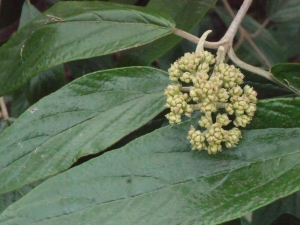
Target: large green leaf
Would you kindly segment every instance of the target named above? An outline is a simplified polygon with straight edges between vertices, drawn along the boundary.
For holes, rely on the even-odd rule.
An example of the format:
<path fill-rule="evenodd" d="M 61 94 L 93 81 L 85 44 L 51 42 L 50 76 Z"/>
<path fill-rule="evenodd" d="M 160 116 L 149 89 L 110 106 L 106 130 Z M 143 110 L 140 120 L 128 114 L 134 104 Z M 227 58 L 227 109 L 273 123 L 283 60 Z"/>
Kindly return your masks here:
<path fill-rule="evenodd" d="M 165 127 L 143 136 L 118 149 L 106 153 L 81 165 L 47 180 L 22 199 L 6 209 L 0 217 L 0 221 L 2 225 L 23 224 L 51 225 L 62 224 L 194 224 L 216 224 L 237 218 L 276 199 L 280 198 L 300 189 L 300 167 L 299 160 L 300 154 L 299 141 L 300 127 L 260 129 L 259 125 L 253 130 L 243 131 L 243 138 L 237 148 L 226 150 L 216 155 L 210 155 L 203 151 L 192 151 L 186 138 L 191 121 L 187 121 L 179 125 Z M 278 115 L 274 114 L 267 119 L 276 120 Z M 295 106 L 294 110 L 299 112 L 299 106 Z M 278 103 L 283 100 L 277 99 Z"/>
<path fill-rule="evenodd" d="M 93 73 L 78 79 L 52 94 L 44 98 L 24 113 L 20 117 L 14 124 L 3 132 L 0 136 L 0 193 L 6 192 L 21 187 L 26 184 L 49 176 L 65 170 L 73 164 L 79 157 L 100 152 L 104 150 L 122 138 L 146 123 L 164 109 L 165 99 L 162 92 L 168 83 L 168 77 L 165 72 L 151 68 L 143 67 L 133 67 Z"/>
<path fill-rule="evenodd" d="M 161 11 L 166 12 L 173 18 L 176 23 L 176 28 L 184 30 L 188 32 L 192 29 L 211 7 L 213 7 L 217 0 L 184 0 L 186 1 L 178 0 L 167 1 L 155 0 L 151 0 L 148 4 L 146 8 L 151 9 L 157 11 Z M 168 36 L 147 45 L 121 52 L 121 56 L 119 60 L 119 66 L 138 65 L 148 65 L 157 59 L 168 51 L 177 44 L 180 40 L 180 38 L 174 35 Z"/>
<path fill-rule="evenodd" d="M 250 124 L 245 128 L 249 129 L 264 128 L 264 129 L 271 128 L 285 128 L 300 127 L 300 121 L 299 117 L 300 103 L 299 98 L 284 98 L 279 100 L 277 99 L 270 99 L 258 102 L 257 105 L 258 109 Z"/>
<path fill-rule="evenodd" d="M 43 97 L 57 90 L 62 87 L 65 83 L 64 70 L 63 65 L 58 65 L 40 73 L 28 81 L 24 89 L 26 97 L 30 104 L 32 104 L 36 102 Z M 25 1 L 23 5 L 22 12 L 21 16 L 18 30 L 19 30 L 36 17 L 41 14 L 34 6 L 30 4 L 30 2 Z M 16 103 L 12 100 L 11 104 L 13 105 Z"/>
<path fill-rule="evenodd" d="M 68 61 L 102 55 L 146 44 L 171 33 L 175 25 L 171 18 L 158 14 L 153 10 L 140 7 L 101 2 L 60 2 L 25 26 L 9 41 L 0 48 L 0 66 L 1 70 L 0 79 L 0 96 L 19 87 L 36 74 L 51 67 Z"/>

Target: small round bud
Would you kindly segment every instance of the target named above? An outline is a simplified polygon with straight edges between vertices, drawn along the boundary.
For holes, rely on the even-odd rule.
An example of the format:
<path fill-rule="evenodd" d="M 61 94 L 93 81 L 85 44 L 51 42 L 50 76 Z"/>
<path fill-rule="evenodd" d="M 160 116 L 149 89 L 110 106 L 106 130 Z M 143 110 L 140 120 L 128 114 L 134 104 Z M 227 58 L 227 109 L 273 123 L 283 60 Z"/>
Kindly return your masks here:
<path fill-rule="evenodd" d="M 198 124 L 202 127 L 209 128 L 213 123 L 212 118 L 210 113 L 208 113 L 204 116 L 201 116 L 201 120 L 199 120 Z"/>
<path fill-rule="evenodd" d="M 218 114 L 216 118 L 216 121 L 222 126 L 227 126 L 231 121 L 226 114 Z"/>

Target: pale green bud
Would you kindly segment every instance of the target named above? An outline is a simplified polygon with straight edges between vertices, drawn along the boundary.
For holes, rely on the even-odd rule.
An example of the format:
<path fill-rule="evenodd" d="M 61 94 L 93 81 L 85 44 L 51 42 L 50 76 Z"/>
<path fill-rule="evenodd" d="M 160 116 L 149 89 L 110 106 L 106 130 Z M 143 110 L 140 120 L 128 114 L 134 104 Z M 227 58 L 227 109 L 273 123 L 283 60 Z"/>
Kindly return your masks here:
<path fill-rule="evenodd" d="M 240 96 L 243 92 L 242 88 L 239 86 L 235 86 L 237 87 L 233 87 L 230 91 L 230 95 L 232 96 L 237 95 L 235 96 Z"/>
<path fill-rule="evenodd" d="M 213 145 L 209 145 L 208 148 L 208 153 L 211 154 L 215 154 L 219 151 L 221 151 L 222 146 L 219 144 L 215 144 Z"/>
<path fill-rule="evenodd" d="M 218 114 L 216 118 L 216 121 L 222 126 L 226 126 L 232 121 L 228 118 L 227 114 Z"/>
<path fill-rule="evenodd" d="M 254 104 L 249 104 L 249 108 L 246 110 L 245 111 L 248 115 L 249 116 L 254 116 L 254 114 L 256 110 L 256 105 Z"/>
<path fill-rule="evenodd" d="M 225 103 L 225 108 L 226 112 L 230 115 L 232 115 L 234 112 L 232 104 L 228 103 L 226 105 Z"/>
<path fill-rule="evenodd" d="M 210 113 L 206 114 L 205 116 L 201 116 L 201 118 L 198 123 L 201 127 L 209 128 L 212 124 L 213 123 L 212 118 Z"/>

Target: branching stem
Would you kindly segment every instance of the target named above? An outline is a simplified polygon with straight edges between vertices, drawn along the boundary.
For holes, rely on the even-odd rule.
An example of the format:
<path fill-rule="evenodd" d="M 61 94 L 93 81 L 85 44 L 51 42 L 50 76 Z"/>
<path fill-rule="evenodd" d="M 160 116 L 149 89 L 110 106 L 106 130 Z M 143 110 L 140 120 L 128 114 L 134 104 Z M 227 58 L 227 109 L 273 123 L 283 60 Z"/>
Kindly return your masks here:
<path fill-rule="evenodd" d="M 250 45 L 261 59 L 263 62 L 267 67 L 271 67 L 271 63 L 269 61 L 265 56 L 254 42 L 251 36 L 240 24 L 238 28 L 239 30 L 241 35 L 241 39 L 244 38 L 247 40 Z M 235 19 L 235 15 L 233 11 L 227 1 L 228 0 L 222 0 L 223 3 L 226 9 L 233 19 L 234 17 Z M 261 32 L 262 28 L 261 28 L 256 32 Z M 263 25 L 266 26 L 267 24 Z M 255 35 L 257 35 L 256 33 Z M 266 21 L 265 22 L 266 24 Z"/>
<path fill-rule="evenodd" d="M 225 34 L 221 39 L 222 40 L 226 40 L 227 42 L 227 49 L 231 48 L 234 36 L 236 35 L 237 30 L 239 27 L 242 21 L 252 2 L 252 0 L 244 0 L 244 1 L 229 27 Z M 222 1 L 228 3 L 226 2 L 228 1 L 224 0 Z"/>
<path fill-rule="evenodd" d="M 252 72 L 256 74 L 264 77 L 269 80 L 274 82 L 277 83 L 272 77 L 270 72 L 264 70 L 258 67 L 253 66 L 242 61 L 236 56 L 232 48 L 230 48 L 228 52 L 228 55 L 229 57 L 232 61 L 234 63 L 241 68 L 242 68 L 248 71 Z"/>
<path fill-rule="evenodd" d="M 182 87 L 181 90 L 181 92 L 185 93 L 189 93 L 190 89 L 190 87 Z"/>
<path fill-rule="evenodd" d="M 237 66 L 244 69 L 264 77 L 276 83 L 277 83 L 272 77 L 271 73 L 262 69 L 258 67 L 255 67 L 244 62 L 237 57 L 234 52 L 232 47 L 233 39 L 241 23 L 241 22 L 245 15 L 253 0 L 244 0 L 244 1 L 238 12 L 234 18 L 232 22 L 224 36 L 217 42 L 212 42 L 204 41 L 204 47 L 211 49 L 217 49 L 221 46 L 223 46 L 229 57 Z M 176 35 L 186 39 L 197 44 L 199 43 L 199 38 L 191 34 L 176 28 L 175 28 L 173 32 Z M 182 90 L 184 92 L 188 92 L 190 89 L 183 87 Z M 268 60 L 262 60 L 269 66 Z M 260 49 L 255 49 L 258 50 L 260 53 Z M 223 1 L 227 3 L 226 0 Z M 249 35 L 247 36 L 251 39 Z"/>

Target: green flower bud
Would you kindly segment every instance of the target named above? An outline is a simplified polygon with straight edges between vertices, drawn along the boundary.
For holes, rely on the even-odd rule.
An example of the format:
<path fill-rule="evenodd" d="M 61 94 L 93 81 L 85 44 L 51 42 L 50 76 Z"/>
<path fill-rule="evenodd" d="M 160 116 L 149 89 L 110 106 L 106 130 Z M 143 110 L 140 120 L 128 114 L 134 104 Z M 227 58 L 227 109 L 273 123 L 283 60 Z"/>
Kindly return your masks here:
<path fill-rule="evenodd" d="M 189 72 L 184 72 L 180 78 L 180 80 L 186 83 L 190 83 L 191 81 L 191 73 Z"/>
<path fill-rule="evenodd" d="M 209 145 L 207 151 L 208 149 L 208 153 L 211 154 L 215 154 L 219 151 L 221 151 L 222 147 L 220 144 L 215 144 L 213 145 Z"/>
<path fill-rule="evenodd" d="M 217 93 L 217 101 L 222 102 L 227 102 L 229 97 L 229 95 L 227 91 L 225 90 L 227 89 L 222 88 L 218 90 Z"/>
<path fill-rule="evenodd" d="M 240 141 L 238 140 L 242 137 L 241 132 L 238 128 L 234 128 L 228 131 L 228 136 L 225 142 L 226 147 L 230 148 L 235 147 L 236 147 L 236 144 Z"/>
<path fill-rule="evenodd" d="M 246 113 L 250 116 L 254 116 L 254 114 L 256 110 L 256 105 L 254 104 L 249 104 L 249 107 L 246 111 Z"/>
<path fill-rule="evenodd" d="M 205 116 L 201 116 L 201 118 L 198 123 L 201 127 L 203 127 L 207 128 L 211 127 L 213 123 L 212 118 L 210 113 L 206 113 L 206 114 Z"/>
<path fill-rule="evenodd" d="M 194 134 L 196 130 L 191 124 L 190 130 L 188 132 L 188 137 L 186 138 L 191 139 L 193 134 Z"/>
<path fill-rule="evenodd" d="M 203 113 L 207 113 L 214 112 L 217 110 L 216 107 L 215 103 L 205 102 L 201 103 L 199 103 L 200 109 Z"/>
<path fill-rule="evenodd" d="M 218 123 L 222 126 L 226 126 L 232 121 L 228 118 L 227 114 L 218 114 L 216 118 L 217 123 Z"/>
<path fill-rule="evenodd" d="M 203 81 L 208 80 L 209 76 L 206 72 L 201 71 L 197 71 L 199 72 L 196 72 L 196 77 L 201 80 L 205 80 Z"/>
<path fill-rule="evenodd" d="M 188 133 L 188 137 L 186 137 L 190 140 L 191 146 L 192 144 L 193 149 L 202 150 L 202 149 L 206 149 L 205 138 L 201 131 L 197 130 L 192 126 L 191 126 L 189 131 Z"/>
<path fill-rule="evenodd" d="M 243 80 L 244 76 L 239 70 L 232 65 L 228 66 L 230 65 L 224 63 L 220 63 L 220 64 L 215 66 L 214 73 L 219 73 L 223 74 L 223 86 L 226 88 L 233 88 L 239 84 L 241 84 Z"/>
<path fill-rule="evenodd" d="M 232 104 L 228 103 L 226 105 L 225 103 L 225 108 L 226 112 L 230 115 L 233 115 L 234 112 Z"/>
<path fill-rule="evenodd" d="M 189 105 L 188 104 L 184 111 L 186 116 L 190 117 L 193 111 L 193 108 Z"/>
<path fill-rule="evenodd" d="M 237 86 L 233 88 L 230 90 L 230 95 L 233 96 L 240 96 L 243 92 L 242 88 L 239 86 Z"/>
<path fill-rule="evenodd" d="M 251 118 L 251 117 L 244 114 L 242 115 L 237 115 L 236 118 L 233 123 L 234 123 L 235 126 L 240 126 L 245 127 L 249 122 L 250 124 Z"/>
<path fill-rule="evenodd" d="M 175 112 L 170 112 L 170 113 L 166 115 L 166 117 L 169 121 L 170 124 L 178 123 L 177 124 L 181 123 L 181 116 L 177 114 L 173 113 Z"/>
<path fill-rule="evenodd" d="M 174 96 L 179 94 L 180 93 L 181 85 L 179 84 L 171 84 L 173 85 L 168 85 L 167 88 L 166 88 L 164 93 L 166 94 L 164 95 L 170 96 Z"/>
<path fill-rule="evenodd" d="M 202 54 L 204 59 L 206 63 L 210 64 L 214 64 L 215 63 L 215 59 L 214 54 L 213 56 L 210 52 L 206 51 L 203 51 Z"/>
<path fill-rule="evenodd" d="M 197 72 L 201 72 L 204 73 L 202 72 L 206 73 L 209 72 L 209 64 L 205 62 L 201 64 L 200 63 L 197 69 Z"/>

